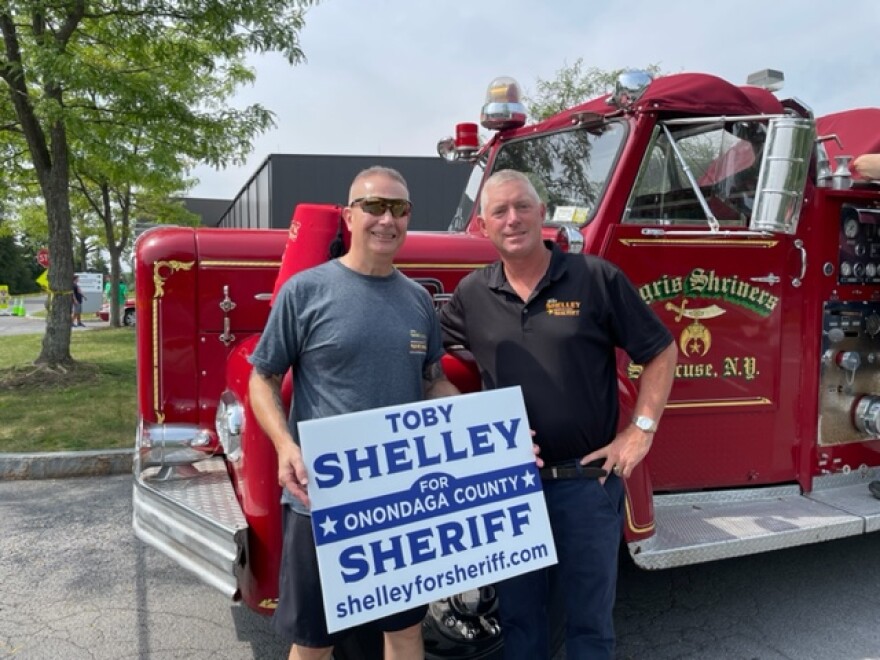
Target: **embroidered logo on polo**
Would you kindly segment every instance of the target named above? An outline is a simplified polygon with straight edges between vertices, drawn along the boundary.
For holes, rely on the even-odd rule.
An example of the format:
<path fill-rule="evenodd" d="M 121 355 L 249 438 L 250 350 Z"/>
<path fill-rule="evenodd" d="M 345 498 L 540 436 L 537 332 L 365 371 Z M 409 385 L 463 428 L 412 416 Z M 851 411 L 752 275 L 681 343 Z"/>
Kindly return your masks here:
<path fill-rule="evenodd" d="M 549 299 L 546 303 L 545 308 L 548 315 L 553 316 L 559 316 L 574 317 L 579 316 L 581 303 L 578 301 L 562 301 L 555 299 Z"/>
<path fill-rule="evenodd" d="M 410 353 L 419 353 L 423 354 L 427 352 L 427 338 L 426 334 L 417 330 L 411 329 L 410 332 Z"/>

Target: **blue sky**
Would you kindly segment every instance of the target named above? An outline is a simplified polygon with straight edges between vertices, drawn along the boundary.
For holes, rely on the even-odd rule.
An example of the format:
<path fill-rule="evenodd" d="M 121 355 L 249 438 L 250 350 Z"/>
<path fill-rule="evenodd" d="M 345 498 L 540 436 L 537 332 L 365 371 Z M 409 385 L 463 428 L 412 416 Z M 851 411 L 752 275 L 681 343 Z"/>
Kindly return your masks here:
<path fill-rule="evenodd" d="M 854 107 L 880 106 L 880 1 L 850 0 L 835 3 L 782 0 L 739 0 L 733 3 L 697 3 L 690 0 L 631 0 L 627 2 L 570 0 L 326 0 L 309 11 L 300 38 L 308 62 L 292 67 L 278 55 L 251 58 L 257 83 L 240 91 L 234 104 L 260 103 L 275 112 L 277 126 L 256 140 L 246 164 L 219 171 L 200 166 L 192 174 L 200 180 L 189 196 L 232 199 L 270 153 L 434 156 L 437 140 L 452 133 L 455 122 L 477 121 L 487 85 L 494 76 L 507 75 L 516 78 L 527 93 L 534 90 L 537 79 L 552 79 L 560 68 L 582 57 L 585 65 L 608 69 L 658 64 L 664 72 L 700 71 L 743 83 L 750 72 L 768 68 L 783 70 L 787 81 L 779 96 L 800 98 L 819 115 Z"/>

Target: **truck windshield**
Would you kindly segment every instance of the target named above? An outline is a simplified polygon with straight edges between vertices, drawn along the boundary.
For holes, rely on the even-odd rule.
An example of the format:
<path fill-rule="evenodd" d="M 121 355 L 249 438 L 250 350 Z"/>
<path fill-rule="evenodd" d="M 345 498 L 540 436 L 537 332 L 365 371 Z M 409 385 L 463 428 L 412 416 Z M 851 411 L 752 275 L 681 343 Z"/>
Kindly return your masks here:
<path fill-rule="evenodd" d="M 548 224 L 564 222 L 585 225 L 591 221 L 623 142 L 626 128 L 622 122 L 605 124 L 515 140 L 501 146 L 492 163 L 492 172 L 507 169 L 513 169 L 528 174 L 540 197 L 547 207 L 546 219 Z M 467 225 L 485 173 L 486 161 L 482 159 L 474 169 L 471 179 L 463 195 L 450 230 L 463 230 Z"/>
<path fill-rule="evenodd" d="M 740 121 L 694 125 L 690 124 L 678 125 L 671 121 L 668 126 L 678 152 L 673 147 L 666 132 L 659 125 L 655 130 L 623 218 L 623 223 L 673 225 L 706 225 L 708 218 L 703 201 L 720 226 L 746 227 L 751 215 L 766 134 L 766 125 L 758 121 Z M 689 171 L 697 186 L 688 179 L 685 167 Z M 699 189 L 704 200 L 699 199 L 695 187 Z"/>
<path fill-rule="evenodd" d="M 483 179 L 487 161 L 485 156 L 474 165 L 466 187 L 460 199 L 460 201 L 449 227 L 449 231 L 454 232 L 464 231 L 467 226 Z"/>

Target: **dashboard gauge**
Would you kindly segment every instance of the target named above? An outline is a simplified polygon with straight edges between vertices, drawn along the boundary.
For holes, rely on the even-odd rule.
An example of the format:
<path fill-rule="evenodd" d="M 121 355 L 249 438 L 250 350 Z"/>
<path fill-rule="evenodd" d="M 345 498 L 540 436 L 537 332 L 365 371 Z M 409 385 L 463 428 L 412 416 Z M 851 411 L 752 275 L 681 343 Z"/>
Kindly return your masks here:
<path fill-rule="evenodd" d="M 857 243 L 855 246 L 855 254 L 860 257 L 864 256 L 867 252 L 867 246 L 863 243 Z"/>
<path fill-rule="evenodd" d="M 844 228 L 844 233 L 847 238 L 854 238 L 858 235 L 859 231 L 859 223 L 857 219 L 853 218 L 849 218 L 845 220 L 843 230 Z"/>
<path fill-rule="evenodd" d="M 874 263 L 868 263 L 866 266 L 866 273 L 867 277 L 871 278 L 875 278 L 877 275 L 877 265 Z"/>
<path fill-rule="evenodd" d="M 880 316 L 874 313 L 868 316 L 865 320 L 865 328 L 867 333 L 872 337 L 880 333 Z"/>
<path fill-rule="evenodd" d="M 844 277 L 848 277 L 852 275 L 852 265 L 848 262 L 842 262 L 840 266 L 840 274 Z"/>
<path fill-rule="evenodd" d="M 856 263 L 853 267 L 853 275 L 860 279 L 864 278 L 866 270 L 864 264 L 860 263 Z"/>

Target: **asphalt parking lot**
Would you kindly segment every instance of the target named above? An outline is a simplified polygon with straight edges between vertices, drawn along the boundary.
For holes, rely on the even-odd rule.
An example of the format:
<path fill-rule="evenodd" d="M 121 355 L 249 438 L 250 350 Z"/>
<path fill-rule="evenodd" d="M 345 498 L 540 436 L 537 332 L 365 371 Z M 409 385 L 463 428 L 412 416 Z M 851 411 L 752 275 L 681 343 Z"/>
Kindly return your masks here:
<path fill-rule="evenodd" d="M 281 658 L 287 656 L 265 617 L 236 605 L 136 539 L 131 528 L 131 475 L 54 480 L 1 481 L 0 491 L 0 658 L 21 659 L 109 660 L 121 658 L 196 659 Z"/>

